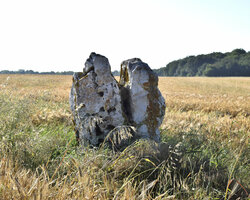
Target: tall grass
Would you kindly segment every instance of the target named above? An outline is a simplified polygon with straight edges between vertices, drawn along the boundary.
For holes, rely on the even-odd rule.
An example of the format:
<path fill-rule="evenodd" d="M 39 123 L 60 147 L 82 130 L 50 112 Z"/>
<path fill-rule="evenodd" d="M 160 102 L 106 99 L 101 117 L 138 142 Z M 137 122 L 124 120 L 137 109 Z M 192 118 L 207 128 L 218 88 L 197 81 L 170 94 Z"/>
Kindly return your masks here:
<path fill-rule="evenodd" d="M 226 199 L 247 198 L 250 186 L 249 177 L 250 168 L 249 161 L 249 114 L 249 102 L 240 100 L 244 111 L 234 116 L 237 107 L 230 107 L 221 101 L 215 103 L 225 114 L 218 113 L 217 109 L 206 109 L 210 99 L 197 99 L 195 95 L 190 100 L 180 95 L 176 98 L 176 92 L 184 90 L 188 93 L 205 95 L 203 91 L 185 85 L 193 85 L 193 80 L 183 79 L 187 83 L 181 86 L 179 79 L 160 79 L 160 88 L 166 97 L 167 107 L 166 118 L 161 130 L 162 142 L 158 144 L 147 140 L 137 140 L 121 152 L 114 152 L 104 145 L 100 148 L 84 147 L 78 147 L 75 138 L 68 102 L 68 97 L 71 81 L 69 76 L 19 76 L 0 76 L 0 195 L 0 199 Z M 244 88 L 236 90 L 232 85 L 220 86 L 218 95 L 226 93 L 232 101 L 240 96 L 247 100 L 249 93 L 244 91 L 249 87 L 242 83 L 250 79 L 240 79 L 237 87 Z M 216 93 L 214 85 L 210 87 L 206 78 L 200 80 L 206 85 L 200 86 Z M 201 107 L 195 107 L 192 101 L 196 102 Z M 189 110 L 185 107 L 189 105 Z M 224 83 L 228 81 L 223 79 Z"/>

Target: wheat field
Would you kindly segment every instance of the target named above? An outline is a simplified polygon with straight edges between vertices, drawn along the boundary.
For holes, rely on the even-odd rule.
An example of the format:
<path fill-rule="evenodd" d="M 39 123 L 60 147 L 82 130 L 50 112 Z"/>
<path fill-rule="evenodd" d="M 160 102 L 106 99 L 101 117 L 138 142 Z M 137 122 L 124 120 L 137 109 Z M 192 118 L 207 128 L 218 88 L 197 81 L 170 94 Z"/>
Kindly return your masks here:
<path fill-rule="evenodd" d="M 159 88 L 166 102 L 166 113 L 161 128 L 162 142 L 168 146 L 168 150 L 159 153 L 168 155 L 167 159 L 155 160 L 151 154 L 155 149 L 145 141 L 139 141 L 122 152 L 115 154 L 108 149 L 81 148 L 77 146 L 75 139 L 71 113 L 69 106 L 69 94 L 72 82 L 72 76 L 48 75 L 0 75 L 0 194 L 0 199 L 205 199 L 230 199 L 238 195 L 231 188 L 230 181 L 235 180 L 240 183 L 239 190 L 241 199 L 247 198 L 250 186 L 249 146 L 250 126 L 250 78 L 243 78 L 165 77 L 159 77 Z M 174 153 L 169 153 L 173 148 L 182 152 L 177 164 L 173 162 Z"/>

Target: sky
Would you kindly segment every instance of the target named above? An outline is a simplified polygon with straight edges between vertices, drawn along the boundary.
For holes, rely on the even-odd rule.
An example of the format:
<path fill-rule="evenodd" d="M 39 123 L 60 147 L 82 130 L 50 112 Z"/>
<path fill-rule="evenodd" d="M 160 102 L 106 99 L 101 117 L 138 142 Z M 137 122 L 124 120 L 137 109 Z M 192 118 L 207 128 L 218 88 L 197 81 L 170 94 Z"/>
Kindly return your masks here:
<path fill-rule="evenodd" d="M 250 0 L 21 0 L 0 0 L 0 70 L 16 70 L 21 69 L 39 71 L 82 71 L 85 61 L 92 51 L 108 57 L 112 70 L 120 70 L 120 63 L 124 60 L 136 57 L 140 58 L 154 69 L 166 66 L 169 62 L 192 55 L 205 54 L 215 52 L 229 52 L 237 48 L 242 48 L 250 52 Z"/>

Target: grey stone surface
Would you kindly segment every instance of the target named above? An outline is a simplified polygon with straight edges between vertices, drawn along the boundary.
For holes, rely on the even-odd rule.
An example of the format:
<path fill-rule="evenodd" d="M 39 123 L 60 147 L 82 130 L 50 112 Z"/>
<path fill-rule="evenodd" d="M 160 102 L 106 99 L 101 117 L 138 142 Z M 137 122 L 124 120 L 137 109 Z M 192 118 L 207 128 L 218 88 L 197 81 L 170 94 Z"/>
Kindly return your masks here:
<path fill-rule="evenodd" d="M 81 142 L 85 142 L 86 141 L 93 145 L 97 145 L 103 142 L 108 133 L 117 126 L 123 125 L 125 120 L 122 114 L 120 94 L 118 84 L 114 77 L 111 75 L 111 71 L 109 62 L 107 58 L 103 56 L 93 53 L 92 52 L 89 58 L 85 64 L 84 73 L 75 73 L 73 76 L 73 83 L 70 96 L 70 101 L 71 109 L 73 113 L 76 132 L 78 137 Z"/>
<path fill-rule="evenodd" d="M 128 91 L 125 93 L 129 94 L 128 100 L 130 105 L 127 112 L 128 112 L 131 119 L 131 123 L 136 127 L 138 134 L 142 137 L 149 138 L 154 140 L 158 142 L 160 141 L 160 135 L 159 128 L 163 120 L 165 112 L 165 101 L 160 92 L 158 88 L 158 79 L 157 75 L 153 72 L 147 64 L 143 62 L 138 58 L 134 58 L 122 62 L 121 67 L 121 73 L 120 84 Z"/>
<path fill-rule="evenodd" d="M 76 133 L 77 137 L 81 143 L 89 143 L 93 145 L 98 145 L 103 142 L 109 133 L 109 140 L 113 140 L 117 146 L 122 146 L 136 134 L 136 137 L 149 138 L 159 142 L 160 138 L 159 126 L 161 125 L 165 112 L 165 101 L 158 89 L 158 77 L 150 68 L 147 64 L 136 58 L 124 61 L 121 65 L 121 72 L 119 84 L 112 75 L 109 62 L 106 57 L 93 53 L 89 57 L 86 62 L 82 73 L 75 73 L 73 76 L 73 83 L 70 95 L 70 105 L 73 113 Z M 123 128 L 128 126 L 135 127 L 134 132 L 130 134 Z M 115 131 L 118 127 L 123 127 L 120 131 Z M 123 133 L 127 135 L 122 136 Z"/>

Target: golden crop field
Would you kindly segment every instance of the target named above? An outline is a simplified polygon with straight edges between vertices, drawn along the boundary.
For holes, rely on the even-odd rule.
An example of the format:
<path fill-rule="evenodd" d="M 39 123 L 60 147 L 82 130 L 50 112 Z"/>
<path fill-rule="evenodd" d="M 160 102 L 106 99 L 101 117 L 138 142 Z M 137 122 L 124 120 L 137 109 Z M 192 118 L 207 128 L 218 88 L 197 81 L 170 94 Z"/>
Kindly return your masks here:
<path fill-rule="evenodd" d="M 187 131 L 193 129 L 199 130 L 205 128 L 210 134 L 214 133 L 220 133 L 222 137 L 229 137 L 233 141 L 238 141 L 238 132 L 242 132 L 249 133 L 250 129 L 250 78 L 211 78 L 193 77 L 189 78 L 187 77 L 183 78 L 160 78 L 159 87 L 166 101 L 167 108 L 165 118 L 162 127 L 170 130 L 174 132 Z"/>
<path fill-rule="evenodd" d="M 222 134 L 229 134 L 233 137 L 235 132 L 243 131 L 250 132 L 250 78 L 209 78 L 193 77 L 189 78 L 175 77 L 159 77 L 159 88 L 166 102 L 166 112 L 164 121 L 162 127 L 174 132 L 187 131 L 191 129 L 200 129 L 203 125 L 210 131 L 218 131 Z M 30 75 L 0 75 L 1 93 L 5 93 L 16 98 L 22 99 L 27 98 L 47 102 L 41 107 L 34 105 L 32 118 L 39 123 L 39 119 L 49 120 L 55 118 L 61 118 L 66 120 L 66 117 L 70 122 L 69 98 L 69 94 L 72 82 L 72 76 Z"/>
<path fill-rule="evenodd" d="M 74 135 L 71 112 L 69 106 L 69 94 L 72 82 L 72 76 L 50 75 L 0 75 L 0 164 L 0 199 L 113 199 L 137 199 L 143 195 L 145 199 L 162 199 L 172 197 L 168 199 L 201 199 L 207 197 L 211 198 L 229 196 L 229 189 L 225 182 L 216 189 L 203 189 L 211 187 L 201 183 L 203 179 L 199 179 L 197 173 L 194 169 L 182 179 L 182 190 L 173 185 L 174 190 L 167 193 L 169 186 L 163 192 L 163 180 L 146 178 L 139 173 L 131 175 L 139 166 L 131 159 L 127 164 L 129 156 L 118 164 L 117 159 L 122 159 L 120 155 L 113 160 L 112 153 L 105 154 L 106 158 L 102 158 L 100 151 L 94 152 L 90 149 L 83 154 L 89 156 L 79 156 L 74 139 Z M 215 167 L 215 171 L 226 173 L 228 181 L 235 178 L 243 183 L 246 194 L 250 186 L 249 179 L 249 147 L 250 125 L 250 78 L 241 78 L 237 77 L 229 78 L 183 77 L 159 77 L 159 88 L 166 102 L 166 113 L 161 128 L 163 142 L 182 140 L 186 134 L 192 134 L 196 136 L 191 140 L 187 140 L 188 144 L 200 137 L 206 137 L 202 141 L 207 144 L 199 147 L 203 157 L 209 160 L 210 166 Z M 195 153 L 192 158 L 198 159 L 194 165 L 199 165 L 198 157 Z M 149 189 L 145 190 L 146 184 L 151 184 Z M 146 165 L 141 165 L 140 171 L 144 169 Z M 213 181 L 211 188 L 217 188 Z M 109 168 L 103 168 L 104 162 Z M 205 169 L 205 163 L 199 170 Z M 130 169 L 129 174 L 124 167 Z M 198 190 L 190 189 L 190 185 Z M 90 163 L 85 166 L 82 162 Z M 204 177 L 208 176 L 204 171 Z M 90 161 L 85 159 L 94 158 Z M 197 148 L 192 146 L 191 150 Z M 128 168 L 132 166 L 136 168 Z"/>

